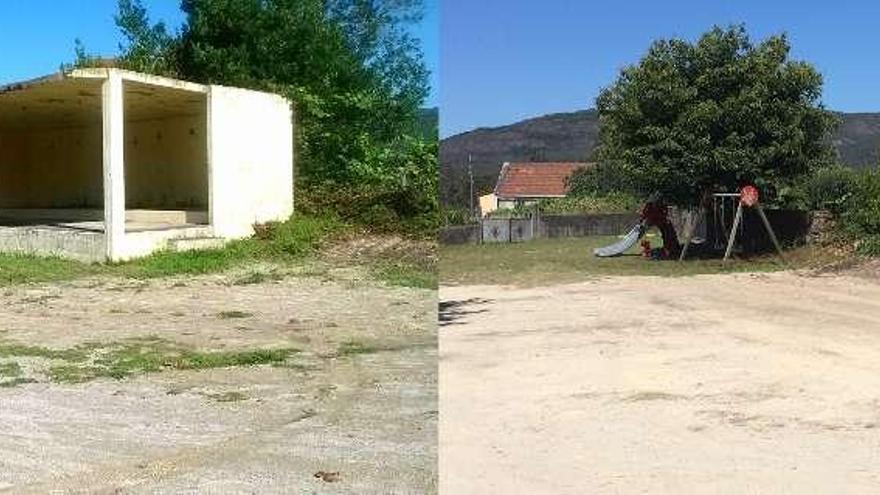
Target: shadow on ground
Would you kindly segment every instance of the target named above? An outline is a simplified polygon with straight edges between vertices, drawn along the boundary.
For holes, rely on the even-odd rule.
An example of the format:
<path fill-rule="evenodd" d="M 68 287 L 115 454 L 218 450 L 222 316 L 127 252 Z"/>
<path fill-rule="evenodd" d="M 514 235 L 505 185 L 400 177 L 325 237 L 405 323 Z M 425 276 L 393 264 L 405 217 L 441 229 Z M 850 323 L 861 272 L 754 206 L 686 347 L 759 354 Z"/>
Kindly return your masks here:
<path fill-rule="evenodd" d="M 471 299 L 448 301 L 441 301 L 439 304 L 439 327 L 461 324 L 464 322 L 458 321 L 467 315 L 483 313 L 488 311 L 488 309 L 471 309 L 472 306 L 488 304 L 494 301 L 490 299 L 476 298 L 469 298 Z"/>

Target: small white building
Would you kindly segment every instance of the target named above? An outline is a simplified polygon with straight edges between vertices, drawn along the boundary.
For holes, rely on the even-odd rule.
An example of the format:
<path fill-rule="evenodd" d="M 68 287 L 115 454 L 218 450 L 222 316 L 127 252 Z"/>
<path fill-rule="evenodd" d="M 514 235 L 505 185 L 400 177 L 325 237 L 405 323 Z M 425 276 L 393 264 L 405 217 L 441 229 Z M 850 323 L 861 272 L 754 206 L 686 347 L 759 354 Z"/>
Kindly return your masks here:
<path fill-rule="evenodd" d="M 214 85 L 203 85 L 116 69 L 82 69 L 0 87 L 0 251 L 62 256 L 85 261 L 118 261 L 146 255 L 161 249 L 177 250 L 217 246 L 225 240 L 252 236 L 254 224 L 289 218 L 293 209 L 293 130 L 291 102 L 277 95 Z"/>

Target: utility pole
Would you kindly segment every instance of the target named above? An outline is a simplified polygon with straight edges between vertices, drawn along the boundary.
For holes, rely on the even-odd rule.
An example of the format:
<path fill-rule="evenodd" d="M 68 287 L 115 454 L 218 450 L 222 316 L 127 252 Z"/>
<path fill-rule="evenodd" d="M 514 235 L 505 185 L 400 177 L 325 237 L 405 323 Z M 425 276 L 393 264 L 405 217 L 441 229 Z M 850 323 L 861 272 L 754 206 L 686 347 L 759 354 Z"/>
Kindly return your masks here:
<path fill-rule="evenodd" d="M 475 218 L 474 197 L 474 186 L 472 166 L 472 155 L 468 153 L 468 165 L 469 187 L 469 205 L 471 218 Z"/>

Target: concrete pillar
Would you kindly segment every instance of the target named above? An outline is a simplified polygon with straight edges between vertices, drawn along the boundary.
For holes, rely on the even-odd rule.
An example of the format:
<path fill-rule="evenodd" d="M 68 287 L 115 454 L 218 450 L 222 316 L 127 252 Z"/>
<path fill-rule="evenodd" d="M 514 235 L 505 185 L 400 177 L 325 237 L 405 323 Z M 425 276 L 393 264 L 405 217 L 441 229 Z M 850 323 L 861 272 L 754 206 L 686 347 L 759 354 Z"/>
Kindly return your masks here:
<path fill-rule="evenodd" d="M 103 120 L 103 174 L 104 196 L 104 218 L 107 260 L 114 261 L 120 259 L 121 248 L 125 234 L 125 192 L 124 169 L 124 107 L 123 84 L 121 76 L 111 70 L 108 79 L 104 82 L 102 94 Z"/>

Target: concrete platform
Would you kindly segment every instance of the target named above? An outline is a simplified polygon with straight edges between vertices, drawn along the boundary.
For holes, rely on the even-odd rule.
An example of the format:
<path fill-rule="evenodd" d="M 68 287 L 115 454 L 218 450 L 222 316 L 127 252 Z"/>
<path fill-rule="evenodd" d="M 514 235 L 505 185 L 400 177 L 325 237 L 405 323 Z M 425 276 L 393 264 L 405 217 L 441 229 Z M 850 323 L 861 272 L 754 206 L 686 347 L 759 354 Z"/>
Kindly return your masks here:
<path fill-rule="evenodd" d="M 104 222 L 100 220 L 87 220 L 92 213 L 86 210 L 78 210 L 76 214 L 67 214 L 63 219 L 57 210 L 54 215 L 47 214 L 50 210 L 23 213 L 19 211 L 12 215 L 10 211 L 0 211 L 0 252 L 9 252 L 61 257 L 86 262 L 100 262 L 106 260 L 107 249 Z M 174 250 L 192 249 L 192 242 L 219 248 L 224 242 L 214 237 L 212 226 L 193 223 L 178 223 L 183 219 L 200 217 L 194 214 L 187 217 L 186 212 L 144 211 L 133 210 L 126 215 L 125 233 L 128 250 L 126 258 L 146 255 L 157 250 L 169 249 Z"/>

